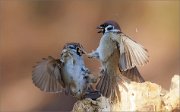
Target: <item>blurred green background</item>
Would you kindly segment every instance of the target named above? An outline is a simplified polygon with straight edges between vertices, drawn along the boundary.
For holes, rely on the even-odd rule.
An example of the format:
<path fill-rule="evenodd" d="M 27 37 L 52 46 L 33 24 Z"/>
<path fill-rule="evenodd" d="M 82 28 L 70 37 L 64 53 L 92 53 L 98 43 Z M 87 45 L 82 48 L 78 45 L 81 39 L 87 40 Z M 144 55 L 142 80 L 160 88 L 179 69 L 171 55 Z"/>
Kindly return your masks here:
<path fill-rule="evenodd" d="M 32 66 L 43 57 L 52 56 L 58 58 L 64 44 L 68 42 L 80 42 L 88 52 L 90 52 L 97 48 L 101 35 L 97 33 L 96 27 L 104 21 L 109 19 L 117 21 L 120 25 L 123 32 L 128 35 L 133 39 L 140 43 L 148 49 L 150 57 L 150 62 L 143 67 L 139 67 L 141 73 L 146 80 L 160 84 L 164 88 L 169 89 L 171 78 L 174 74 L 179 74 L 179 58 L 180 24 L 180 1 L 178 0 L 165 1 L 147 0 L 148 1 L 142 0 L 127 1 L 119 0 L 100 0 L 96 1 L 80 0 L 38 0 L 0 0 L 0 111 L 19 111 L 23 112 L 32 111 L 70 111 L 76 99 L 70 96 L 66 96 L 62 94 L 50 94 L 41 91 L 33 85 L 31 78 Z M 96 75 L 99 70 L 99 62 L 96 60 L 89 60 L 86 56 L 85 59 L 86 64 Z"/>

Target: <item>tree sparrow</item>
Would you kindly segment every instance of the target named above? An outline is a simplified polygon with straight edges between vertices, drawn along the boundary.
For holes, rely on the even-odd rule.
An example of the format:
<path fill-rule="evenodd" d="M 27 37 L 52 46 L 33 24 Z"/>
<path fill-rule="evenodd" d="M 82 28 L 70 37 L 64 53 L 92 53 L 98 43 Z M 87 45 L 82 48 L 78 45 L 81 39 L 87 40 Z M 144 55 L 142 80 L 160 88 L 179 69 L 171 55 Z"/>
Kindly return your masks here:
<path fill-rule="evenodd" d="M 34 68 L 32 75 L 32 79 L 34 84 L 43 91 L 56 93 L 63 92 L 67 95 L 72 95 L 80 99 L 80 98 L 84 97 L 84 96 L 88 90 L 88 88 L 91 88 L 91 83 L 95 83 L 97 81 L 96 80 L 88 69 L 88 68 L 85 67 L 83 58 L 82 54 L 86 53 L 83 48 L 79 43 L 67 43 L 64 47 L 60 56 L 60 59 L 54 59 L 54 58 L 50 56 L 47 58 L 43 58 L 42 61 L 37 64 Z"/>
<path fill-rule="evenodd" d="M 136 66 L 141 65 L 143 65 L 148 62 L 148 54 L 146 49 L 141 45 L 130 39 L 129 37 L 122 33 L 120 28 L 118 24 L 114 21 L 108 20 L 110 21 L 105 21 L 104 23 L 97 27 L 97 28 L 101 30 L 97 33 L 101 33 L 103 34 L 100 41 L 99 45 L 97 49 L 91 53 L 87 54 L 92 58 L 96 58 L 101 61 L 102 69 L 102 75 L 96 87 L 101 93 L 102 95 L 112 99 L 111 101 L 118 100 L 120 100 L 120 92 L 118 87 L 119 83 L 122 86 L 122 81 L 126 80 L 127 81 L 124 77 L 124 76 L 129 79 L 133 81 L 140 82 L 144 82 L 143 78 L 140 74 Z"/>

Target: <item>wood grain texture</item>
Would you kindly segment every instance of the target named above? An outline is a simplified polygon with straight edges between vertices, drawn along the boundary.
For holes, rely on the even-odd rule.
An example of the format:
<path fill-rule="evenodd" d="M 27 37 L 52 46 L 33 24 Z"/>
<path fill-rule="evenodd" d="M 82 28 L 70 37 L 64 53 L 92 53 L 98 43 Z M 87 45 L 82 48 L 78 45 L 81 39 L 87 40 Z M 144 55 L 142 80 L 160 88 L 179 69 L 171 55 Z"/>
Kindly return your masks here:
<path fill-rule="evenodd" d="M 75 104 L 72 111 L 75 112 L 88 112 L 95 111 L 99 112 L 106 111 L 169 111 L 176 112 L 180 111 L 180 103 L 179 101 L 180 97 L 179 93 L 180 89 L 180 84 L 179 86 L 180 80 L 180 75 L 174 75 L 174 76 L 171 81 L 171 83 L 170 90 L 164 90 L 160 85 L 146 81 L 147 82 L 141 83 L 132 82 L 126 86 L 128 86 L 128 91 L 124 90 L 123 88 L 119 86 L 119 88 L 121 92 L 121 102 L 115 104 L 111 103 L 110 104 L 108 99 L 104 97 L 101 97 L 94 101 L 90 99 L 86 99 L 78 101 Z"/>

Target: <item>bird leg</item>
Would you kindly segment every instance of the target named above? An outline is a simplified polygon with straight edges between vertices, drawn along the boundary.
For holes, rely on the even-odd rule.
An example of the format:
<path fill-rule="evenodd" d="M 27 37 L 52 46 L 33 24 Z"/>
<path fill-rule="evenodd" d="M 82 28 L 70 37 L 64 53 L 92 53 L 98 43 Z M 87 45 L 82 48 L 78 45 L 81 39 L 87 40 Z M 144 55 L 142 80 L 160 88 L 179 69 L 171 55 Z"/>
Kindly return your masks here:
<path fill-rule="evenodd" d="M 87 54 L 88 58 L 94 58 L 99 59 L 99 53 L 95 51 L 91 51 L 93 52 Z"/>

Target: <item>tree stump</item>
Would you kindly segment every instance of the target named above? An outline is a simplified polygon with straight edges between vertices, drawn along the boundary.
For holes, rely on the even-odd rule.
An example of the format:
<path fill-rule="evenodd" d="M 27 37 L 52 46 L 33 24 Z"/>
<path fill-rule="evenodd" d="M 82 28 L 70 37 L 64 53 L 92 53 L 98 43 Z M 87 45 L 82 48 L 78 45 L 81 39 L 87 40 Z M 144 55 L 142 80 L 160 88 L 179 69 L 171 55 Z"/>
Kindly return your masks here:
<path fill-rule="evenodd" d="M 108 99 L 102 96 L 99 98 L 95 100 L 90 100 L 92 99 L 87 98 L 83 100 L 80 100 L 75 103 L 72 111 L 75 112 L 90 112 L 115 111 L 169 111 L 176 112 L 180 111 L 180 75 L 174 75 L 171 81 L 170 91 L 169 89 L 169 91 L 162 88 L 160 85 L 147 81 L 143 83 L 141 83 L 131 82 L 130 84 L 126 84 L 128 91 L 124 89 L 122 88 L 124 87 L 119 86 L 119 88 L 121 92 L 121 102 L 114 104 L 110 103 Z"/>

